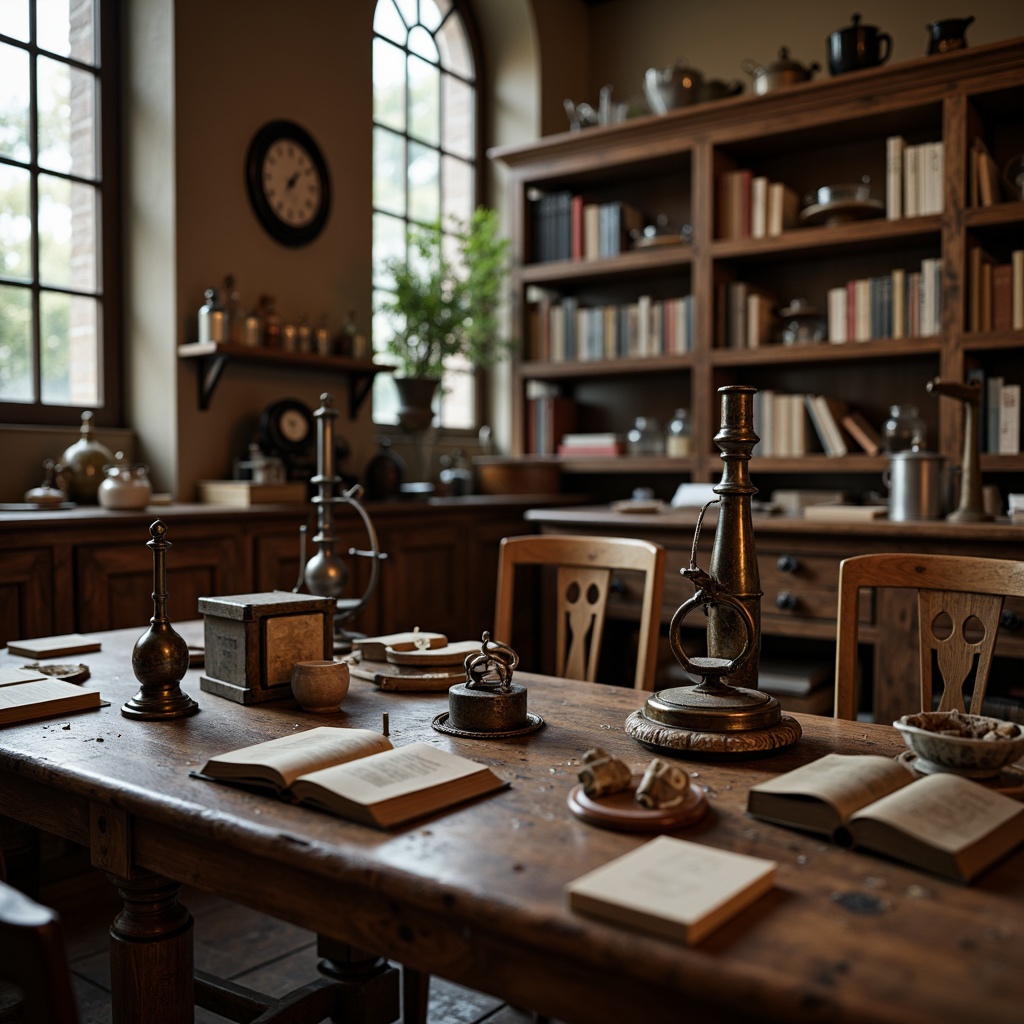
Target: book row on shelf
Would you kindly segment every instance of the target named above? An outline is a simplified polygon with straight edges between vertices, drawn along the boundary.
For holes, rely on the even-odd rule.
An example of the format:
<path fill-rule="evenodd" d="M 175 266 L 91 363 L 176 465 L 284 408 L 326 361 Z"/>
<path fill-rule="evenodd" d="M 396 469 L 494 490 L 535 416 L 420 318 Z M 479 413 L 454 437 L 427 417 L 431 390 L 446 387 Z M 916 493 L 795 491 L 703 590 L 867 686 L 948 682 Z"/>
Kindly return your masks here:
<path fill-rule="evenodd" d="M 944 147 L 941 141 L 908 145 L 902 136 L 890 136 L 886 141 L 886 217 L 891 220 L 942 213 L 944 204 Z"/>
<path fill-rule="evenodd" d="M 989 207 L 1002 200 L 1005 192 L 997 164 L 982 139 L 976 137 L 971 145 L 968 187 L 969 191 L 968 200 L 971 207 Z M 1020 199 L 1021 195 L 1011 195 L 1007 190 L 1006 199 Z"/>
<path fill-rule="evenodd" d="M 979 445 L 982 453 L 1020 455 L 1021 416 L 1021 384 L 1008 382 L 1001 374 L 987 375 L 982 368 L 974 368 L 967 371 L 967 380 L 978 383 L 981 389 L 981 399 L 979 411 Z"/>
<path fill-rule="evenodd" d="M 820 451 L 831 457 L 841 457 L 853 451 L 861 451 L 871 455 L 879 454 L 881 443 L 878 433 L 859 411 L 850 409 L 843 400 L 819 394 L 793 394 L 767 389 L 755 393 L 753 406 L 754 430 L 761 439 L 754 449 L 754 455 L 765 457 L 794 457 Z"/>
<path fill-rule="evenodd" d="M 542 300 L 530 305 L 530 336 L 533 340 L 532 357 L 542 361 L 580 361 L 688 353 L 693 347 L 693 308 L 692 295 L 660 300 L 643 294 L 633 303 L 581 307 L 576 296 L 565 296 L 559 301 Z"/>
<path fill-rule="evenodd" d="M 767 177 L 753 174 L 748 168 L 723 172 L 718 179 L 717 238 L 729 239 L 774 237 L 798 225 L 800 198 L 797 192 L 785 183 L 769 181 Z"/>
<path fill-rule="evenodd" d="M 1009 263 L 1000 263 L 979 245 L 969 247 L 968 310 L 969 330 L 974 331 L 1003 331 L 1024 329 L 1024 249 L 1013 250 Z"/>
<path fill-rule="evenodd" d="M 628 250 L 634 241 L 642 236 L 645 217 L 639 208 L 624 201 L 591 202 L 567 189 L 537 195 L 532 202 L 532 237 L 531 260 L 537 262 L 607 258 Z"/>

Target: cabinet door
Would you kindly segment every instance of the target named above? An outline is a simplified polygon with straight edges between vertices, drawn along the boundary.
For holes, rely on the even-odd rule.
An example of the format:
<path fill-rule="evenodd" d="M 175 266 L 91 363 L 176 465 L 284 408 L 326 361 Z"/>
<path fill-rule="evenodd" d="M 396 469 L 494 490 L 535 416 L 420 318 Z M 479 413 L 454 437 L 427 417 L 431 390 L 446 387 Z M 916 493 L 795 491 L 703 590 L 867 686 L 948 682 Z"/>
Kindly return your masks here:
<path fill-rule="evenodd" d="M 118 545 L 107 543 L 82 544 L 75 551 L 75 574 L 78 585 L 77 604 L 77 628 L 83 632 L 145 626 L 153 615 L 153 555 L 145 544 Z M 198 618 L 198 599 L 202 596 L 247 593 L 252 586 L 245 541 L 236 531 L 219 535 L 202 531 L 185 533 L 177 526 L 175 539 L 166 557 L 167 579 L 167 614 L 172 622 Z"/>
<path fill-rule="evenodd" d="M 466 568 L 469 558 L 466 530 L 455 524 L 426 525 L 422 519 L 388 521 L 381 535 L 382 548 L 388 556 L 381 569 L 379 592 L 380 626 L 383 633 L 418 628 L 443 632 L 453 641 L 472 638 L 462 635 L 467 626 L 465 610 L 469 601 L 476 601 L 480 595 L 467 593 L 468 582 Z"/>
<path fill-rule="evenodd" d="M 49 635 L 55 632 L 53 589 L 54 574 L 54 550 L 49 548 L 29 548 L 20 550 L 5 551 L 0 558 L 0 644 L 6 645 L 9 641 Z"/>

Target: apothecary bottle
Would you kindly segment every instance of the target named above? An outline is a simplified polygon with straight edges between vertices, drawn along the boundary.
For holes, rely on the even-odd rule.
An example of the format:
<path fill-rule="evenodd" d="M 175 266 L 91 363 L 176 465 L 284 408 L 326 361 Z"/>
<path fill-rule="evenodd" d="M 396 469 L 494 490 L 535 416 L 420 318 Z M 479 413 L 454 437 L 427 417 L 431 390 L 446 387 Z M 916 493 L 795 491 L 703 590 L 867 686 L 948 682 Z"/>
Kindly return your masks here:
<path fill-rule="evenodd" d="M 678 408 L 667 429 L 666 438 L 666 454 L 672 457 L 688 456 L 692 453 L 690 420 L 688 412 L 685 408 Z"/>
<path fill-rule="evenodd" d="M 911 451 L 926 449 L 926 427 L 915 406 L 893 405 L 890 409 L 889 417 L 883 428 L 883 441 L 886 452 Z"/>
<path fill-rule="evenodd" d="M 654 455 L 663 454 L 665 450 L 665 440 L 656 420 L 650 417 L 637 416 L 634 425 L 627 434 L 627 448 L 630 454 L 637 455 Z"/>
<path fill-rule="evenodd" d="M 227 315 L 221 303 L 219 290 L 210 288 L 205 291 L 205 303 L 200 308 L 198 314 L 198 343 L 224 343 L 229 340 Z"/>

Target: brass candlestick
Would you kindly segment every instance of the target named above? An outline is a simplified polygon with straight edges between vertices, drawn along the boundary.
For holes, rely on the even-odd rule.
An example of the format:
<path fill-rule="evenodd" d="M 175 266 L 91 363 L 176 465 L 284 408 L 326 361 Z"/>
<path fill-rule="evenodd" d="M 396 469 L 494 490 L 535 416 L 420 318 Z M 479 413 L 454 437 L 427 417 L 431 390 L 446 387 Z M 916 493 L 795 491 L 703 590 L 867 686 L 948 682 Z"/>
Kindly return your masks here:
<path fill-rule="evenodd" d="M 180 689 L 180 682 L 189 668 L 189 651 L 184 639 L 176 633 L 167 617 L 166 550 L 172 545 L 166 540 L 167 526 L 158 519 L 150 527 L 151 540 L 146 545 L 153 551 L 154 565 L 153 616 L 150 621 L 150 629 L 136 642 L 132 656 L 133 671 L 142 688 L 122 706 L 121 713 L 127 717 L 142 719 L 168 719 L 191 715 L 199 711 L 199 705 Z"/>
<path fill-rule="evenodd" d="M 929 393 L 948 396 L 961 400 L 964 404 L 963 442 L 959 502 L 957 508 L 945 516 L 948 521 L 971 522 L 992 521 L 994 516 L 984 511 L 980 465 L 979 413 L 981 398 L 981 386 L 978 382 L 964 383 L 946 380 L 936 377 L 925 385 Z"/>
<path fill-rule="evenodd" d="M 695 595 L 676 611 L 668 634 L 673 654 L 684 668 L 702 677 L 701 684 L 659 691 L 627 719 L 626 732 L 649 748 L 676 755 L 685 753 L 743 755 L 758 753 L 791 745 L 802 735 L 798 721 L 782 714 L 778 700 L 756 689 L 760 636 L 760 586 L 749 501 L 758 490 L 750 483 L 748 468 L 752 450 L 759 439 L 753 430 L 753 387 L 738 385 L 720 388 L 723 421 L 714 441 L 721 450 L 724 467 L 721 481 L 714 489 L 721 509 L 708 573 L 696 566 L 697 542 L 705 509 L 701 512 L 695 531 L 690 567 L 682 573 L 695 584 Z M 707 657 L 687 657 L 680 642 L 681 622 L 698 607 L 708 616 Z"/>

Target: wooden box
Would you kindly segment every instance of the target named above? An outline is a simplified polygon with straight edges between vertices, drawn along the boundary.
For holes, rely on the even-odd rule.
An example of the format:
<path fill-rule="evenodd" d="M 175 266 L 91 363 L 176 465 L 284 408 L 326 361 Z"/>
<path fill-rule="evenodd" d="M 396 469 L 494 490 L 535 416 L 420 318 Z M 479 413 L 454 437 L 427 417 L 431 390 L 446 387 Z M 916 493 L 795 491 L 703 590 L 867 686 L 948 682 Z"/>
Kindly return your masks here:
<path fill-rule="evenodd" d="M 201 597 L 197 608 L 204 617 L 205 647 L 205 670 L 200 681 L 201 689 L 244 705 L 291 697 L 290 679 L 295 662 L 307 660 L 329 660 L 333 658 L 333 620 L 335 605 L 334 599 L 276 591 L 223 597 Z"/>

